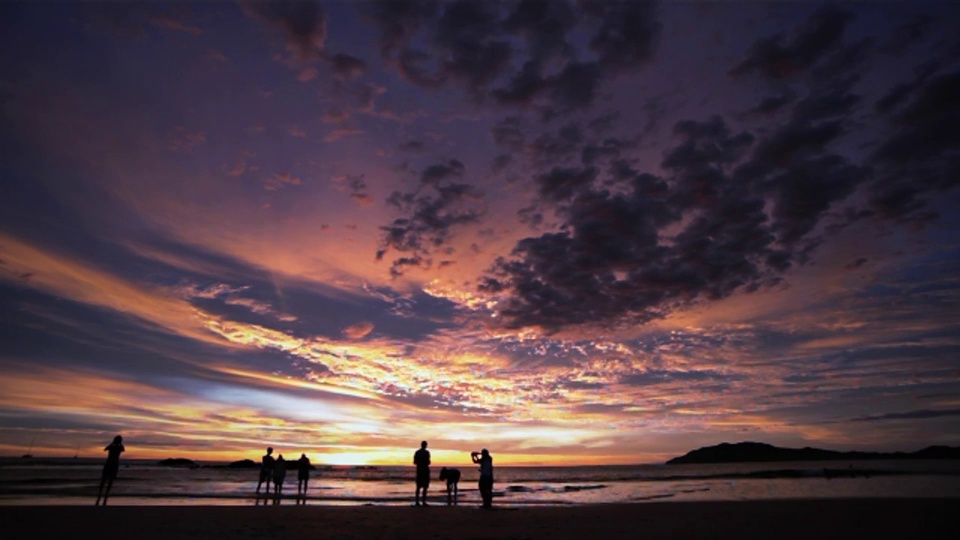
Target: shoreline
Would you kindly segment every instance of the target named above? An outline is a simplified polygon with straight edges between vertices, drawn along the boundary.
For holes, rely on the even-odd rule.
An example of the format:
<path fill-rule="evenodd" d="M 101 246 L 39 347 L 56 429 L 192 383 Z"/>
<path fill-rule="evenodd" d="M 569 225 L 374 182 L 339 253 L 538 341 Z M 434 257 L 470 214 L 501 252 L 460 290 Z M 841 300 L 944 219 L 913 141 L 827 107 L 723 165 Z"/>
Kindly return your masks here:
<path fill-rule="evenodd" d="M 865 499 L 817 499 L 728 502 L 661 502 L 594 504 L 540 507 L 496 507 L 486 511 L 473 505 L 416 507 L 406 506 L 202 506 L 106 506 L 0 506 L 0 518 L 6 526 L 20 532 L 12 537 L 69 538 L 92 536 L 100 540 L 114 538 L 168 539 L 173 538 L 367 538 L 532 539 L 637 538 L 653 539 L 694 538 L 818 539 L 829 538 L 953 538 L 956 511 L 960 498 L 873 498 Z"/>

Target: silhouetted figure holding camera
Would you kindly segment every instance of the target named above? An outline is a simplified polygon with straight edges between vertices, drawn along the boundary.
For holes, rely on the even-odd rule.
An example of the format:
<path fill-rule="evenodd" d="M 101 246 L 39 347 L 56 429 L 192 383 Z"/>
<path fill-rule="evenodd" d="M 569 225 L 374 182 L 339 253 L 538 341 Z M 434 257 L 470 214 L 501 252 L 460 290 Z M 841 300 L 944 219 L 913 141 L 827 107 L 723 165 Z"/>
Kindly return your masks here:
<path fill-rule="evenodd" d="M 117 435 L 113 440 L 114 441 L 103 449 L 108 452 L 108 456 L 102 472 L 101 480 L 95 505 L 101 505 L 101 496 L 102 498 L 102 505 L 106 505 L 107 501 L 112 485 L 118 474 L 120 454 L 125 451 L 121 436 Z"/>
<path fill-rule="evenodd" d="M 487 449 L 483 449 L 479 452 L 472 452 L 471 457 L 473 462 L 480 465 L 480 475 L 478 483 L 479 490 L 483 501 L 483 508 L 492 508 L 493 488 L 494 480 L 492 458 Z"/>
<path fill-rule="evenodd" d="M 427 506 L 426 498 L 430 480 L 430 471 L 429 466 L 431 462 L 430 457 L 430 452 L 426 449 L 428 445 L 426 441 L 422 441 L 420 449 L 415 452 L 413 462 L 416 466 L 416 479 L 415 506 L 420 506 L 422 501 L 422 506 Z"/>
<path fill-rule="evenodd" d="M 458 485 L 461 475 L 460 469 L 452 468 L 447 468 L 445 467 L 440 470 L 439 479 L 446 481 L 447 499 L 447 505 L 457 505 L 458 489 Z"/>

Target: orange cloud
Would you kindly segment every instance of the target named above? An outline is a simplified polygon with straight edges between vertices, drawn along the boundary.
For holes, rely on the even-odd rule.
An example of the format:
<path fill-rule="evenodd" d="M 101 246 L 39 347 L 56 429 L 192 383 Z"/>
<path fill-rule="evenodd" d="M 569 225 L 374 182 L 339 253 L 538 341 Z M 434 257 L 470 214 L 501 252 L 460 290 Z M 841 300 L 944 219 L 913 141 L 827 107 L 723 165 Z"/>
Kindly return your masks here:
<path fill-rule="evenodd" d="M 113 310 L 159 326 L 173 333 L 204 342 L 225 346 L 230 342 L 218 338 L 212 333 L 203 329 L 204 314 L 183 300 L 166 295 L 160 290 L 136 284 L 65 256 L 36 248 L 0 231 L 0 279 L 78 302 Z"/>
<path fill-rule="evenodd" d="M 358 340 L 364 338 L 372 332 L 374 328 L 374 324 L 369 322 L 362 322 L 343 329 L 342 334 L 349 339 Z"/>

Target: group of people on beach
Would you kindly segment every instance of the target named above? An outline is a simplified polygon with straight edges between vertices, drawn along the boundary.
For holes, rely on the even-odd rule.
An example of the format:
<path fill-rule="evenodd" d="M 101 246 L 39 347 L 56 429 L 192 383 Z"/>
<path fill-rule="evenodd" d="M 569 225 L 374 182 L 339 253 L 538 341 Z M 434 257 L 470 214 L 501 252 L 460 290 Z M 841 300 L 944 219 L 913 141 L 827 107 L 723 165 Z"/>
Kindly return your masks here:
<path fill-rule="evenodd" d="M 431 459 L 427 441 L 422 441 L 420 448 L 414 454 L 413 463 L 416 467 L 416 475 L 415 506 L 428 506 L 427 499 L 427 493 L 430 482 L 430 469 Z M 493 460 L 488 450 L 484 448 L 478 452 L 471 452 L 471 459 L 473 463 L 479 465 L 480 472 L 478 486 L 481 495 L 483 508 L 492 508 L 494 478 L 493 473 Z M 458 492 L 458 485 L 461 475 L 460 469 L 443 467 L 440 472 L 439 479 L 446 481 L 447 499 L 447 504 L 457 504 Z"/>
<path fill-rule="evenodd" d="M 287 470 L 287 462 L 281 453 L 276 459 L 272 456 L 274 448 L 268 447 L 265 454 L 262 458 L 258 484 L 256 490 L 256 499 L 259 504 L 261 486 L 265 487 L 264 505 L 271 492 L 270 488 L 271 480 L 273 484 L 273 504 L 278 505 L 282 496 L 284 483 Z M 303 452 L 297 462 L 298 483 L 296 500 L 298 504 L 305 504 L 311 467 L 311 461 Z"/>
<path fill-rule="evenodd" d="M 256 493 L 256 501 L 259 506 L 261 486 L 264 488 L 264 506 L 271 495 L 271 483 L 273 484 L 272 497 L 274 506 L 280 504 L 287 470 L 287 462 L 281 453 L 277 458 L 273 457 L 273 447 L 267 447 L 265 456 L 262 456 Z M 103 471 L 97 497 L 96 505 L 106 505 L 110 491 L 118 473 L 120 454 L 125 451 L 122 436 L 118 435 L 103 450 L 109 453 Z M 427 506 L 427 492 L 429 487 L 431 458 L 427 441 L 422 441 L 419 449 L 414 453 L 413 462 L 416 468 L 415 506 Z M 483 508 L 491 508 L 493 493 L 493 459 L 486 448 L 478 452 L 471 452 L 471 461 L 479 466 L 480 472 L 478 486 L 481 495 Z M 302 453 L 296 464 L 298 477 L 296 504 L 305 504 L 312 465 L 306 454 Z M 458 503 L 458 485 L 461 475 L 459 469 L 443 467 L 438 478 L 446 482 L 448 505 Z"/>

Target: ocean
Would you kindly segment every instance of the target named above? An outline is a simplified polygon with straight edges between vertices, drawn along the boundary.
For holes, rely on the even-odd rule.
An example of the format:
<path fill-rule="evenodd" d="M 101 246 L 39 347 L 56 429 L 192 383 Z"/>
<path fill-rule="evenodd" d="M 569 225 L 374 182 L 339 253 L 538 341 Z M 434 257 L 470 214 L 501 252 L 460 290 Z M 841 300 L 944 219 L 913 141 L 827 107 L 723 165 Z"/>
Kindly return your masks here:
<path fill-rule="evenodd" d="M 731 501 L 773 499 L 799 499 L 885 497 L 960 497 L 960 460 L 895 460 L 887 461 L 830 461 L 767 463 L 542 467 L 495 467 L 495 506 L 568 505 L 661 501 Z M 197 462 L 194 468 L 167 467 L 154 460 L 122 460 L 120 471 L 110 495 L 109 505 L 253 505 L 266 503 L 254 497 L 259 470 L 228 468 L 225 463 Z M 94 505 L 104 460 L 77 458 L 0 458 L 0 505 Z M 311 475 L 306 505 L 412 505 L 414 490 L 414 467 L 378 466 L 317 466 Z M 479 505 L 476 466 L 458 466 L 461 472 L 459 505 Z M 446 505 L 445 484 L 437 479 L 442 464 L 433 467 L 428 501 L 434 505 Z M 280 505 L 296 505 L 296 470 L 288 472 Z"/>

